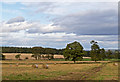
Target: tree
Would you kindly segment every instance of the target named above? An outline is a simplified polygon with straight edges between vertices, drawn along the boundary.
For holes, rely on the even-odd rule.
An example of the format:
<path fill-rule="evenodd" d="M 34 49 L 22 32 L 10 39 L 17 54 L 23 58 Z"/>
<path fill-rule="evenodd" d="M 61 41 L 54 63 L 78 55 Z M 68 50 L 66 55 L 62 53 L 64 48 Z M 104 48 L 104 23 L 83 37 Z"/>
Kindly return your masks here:
<path fill-rule="evenodd" d="M 48 58 L 48 60 L 54 59 L 55 49 L 50 48 L 46 48 L 44 51 L 44 52 L 46 55 L 47 53 L 46 58 Z"/>
<path fill-rule="evenodd" d="M 41 47 L 33 47 L 32 50 L 33 55 L 30 57 L 33 57 L 37 60 L 41 58 L 41 54 L 43 53 L 44 49 Z"/>
<path fill-rule="evenodd" d="M 20 58 L 21 54 L 19 54 L 15 56 L 15 58 L 20 60 Z"/>
<path fill-rule="evenodd" d="M 119 59 L 120 59 L 120 51 L 119 50 L 115 50 L 114 54 L 114 58 Z"/>
<path fill-rule="evenodd" d="M 65 60 L 73 59 L 71 60 L 75 62 L 74 63 L 76 62 L 74 61 L 81 60 L 83 59 L 84 51 L 83 53 L 83 48 L 81 44 L 79 42 L 75 41 L 75 42 L 68 44 L 67 45 L 65 49 L 63 55 L 64 53 Z"/>
<path fill-rule="evenodd" d="M 112 51 L 110 50 L 109 49 L 106 53 L 108 59 L 111 59 L 112 57 Z"/>
<path fill-rule="evenodd" d="M 100 51 L 100 54 L 103 61 L 106 57 L 105 53 L 105 49 L 103 47 Z"/>
<path fill-rule="evenodd" d="M 90 43 L 92 44 L 91 47 L 90 55 L 92 60 L 96 62 L 97 61 L 102 59 L 102 57 L 100 53 L 101 50 L 100 49 L 99 45 L 97 43 L 97 41 L 96 43 L 93 39 Z"/>
<path fill-rule="evenodd" d="M 0 54 L 0 60 L 5 60 L 5 54 L 4 56 L 1 52 Z"/>

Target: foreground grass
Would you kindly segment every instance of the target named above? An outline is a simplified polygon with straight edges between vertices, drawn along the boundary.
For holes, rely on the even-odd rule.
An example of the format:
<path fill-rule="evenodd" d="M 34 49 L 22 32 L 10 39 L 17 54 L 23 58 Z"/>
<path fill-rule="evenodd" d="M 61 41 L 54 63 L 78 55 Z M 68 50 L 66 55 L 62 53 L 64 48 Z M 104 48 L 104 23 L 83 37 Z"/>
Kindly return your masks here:
<path fill-rule="evenodd" d="M 89 80 L 118 80 L 118 66 L 114 66 L 113 63 L 108 63 L 106 66 L 101 69 L 102 70 L 97 73 L 86 79 Z"/>
<path fill-rule="evenodd" d="M 55 64 L 50 64 L 49 67 L 49 69 L 43 69 L 41 64 L 40 66 L 39 64 L 39 68 L 38 69 L 36 68 L 32 68 L 31 65 L 19 65 L 19 67 L 14 66 L 16 65 L 9 66 L 11 65 L 3 65 L 2 68 L 2 76 L 3 80 L 44 80 L 55 79 L 53 78 L 65 75 L 68 75 L 74 72 L 85 72 L 85 71 L 90 69 L 94 67 L 100 66 L 102 64 L 59 64 L 53 65 Z"/>
<path fill-rule="evenodd" d="M 73 64 L 73 61 L 55 61 L 49 60 L 51 61 L 41 60 L 5 60 L 3 61 L 2 62 L 2 76 L 3 80 L 52 80 L 57 79 L 64 80 L 68 79 L 66 80 L 71 80 L 76 79 L 74 80 L 79 80 L 83 77 L 79 77 L 82 75 L 84 77 L 83 75 L 85 75 L 88 77 L 84 79 L 87 80 L 117 80 L 118 78 L 118 66 L 114 66 L 113 63 L 109 63 L 102 67 L 102 69 L 96 73 L 92 74 L 91 72 L 93 72 L 90 70 L 96 67 L 98 67 L 102 65 L 102 63 L 107 63 L 107 61 L 100 61 L 100 63 L 96 63 L 93 61 L 77 61 L 77 63 L 82 62 L 87 62 L 85 63 L 77 64 Z M 42 68 L 42 64 L 40 63 L 48 63 L 49 67 L 49 69 L 44 69 Z M 32 64 L 33 64 L 37 63 L 39 67 L 38 69 L 36 68 L 32 68 Z M 19 66 L 17 67 L 16 68 L 16 63 L 19 63 Z M 87 75 L 88 71 L 90 76 Z M 58 64 L 55 64 L 56 63 Z M 66 64 L 67 63 L 69 64 Z"/>

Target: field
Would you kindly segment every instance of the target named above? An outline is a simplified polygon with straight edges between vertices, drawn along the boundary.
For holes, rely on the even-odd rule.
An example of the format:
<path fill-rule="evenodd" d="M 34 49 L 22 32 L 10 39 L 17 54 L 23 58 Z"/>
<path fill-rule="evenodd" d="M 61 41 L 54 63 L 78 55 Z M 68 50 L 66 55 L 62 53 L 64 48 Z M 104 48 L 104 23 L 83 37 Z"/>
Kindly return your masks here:
<path fill-rule="evenodd" d="M 2 62 L 2 79 L 5 80 L 118 80 L 118 65 L 114 65 L 113 66 L 114 62 L 104 61 L 99 61 L 95 63 L 94 61 L 79 61 L 75 64 L 73 64 L 73 61 L 55 61 L 37 60 L 5 60 L 3 61 Z M 48 64 L 49 68 L 47 69 L 45 69 L 42 67 L 42 63 L 47 64 Z M 33 69 L 32 64 L 38 64 L 38 68 L 34 68 Z M 19 64 L 17 68 L 16 64 Z"/>
<path fill-rule="evenodd" d="M 15 56 L 19 54 L 21 54 L 20 59 L 25 59 L 27 56 L 29 60 L 30 59 L 36 59 L 30 56 L 34 54 L 28 53 L 3 53 L 4 56 L 5 54 L 5 58 L 8 59 L 16 59 Z M 63 55 L 54 55 L 54 58 L 64 58 Z"/>

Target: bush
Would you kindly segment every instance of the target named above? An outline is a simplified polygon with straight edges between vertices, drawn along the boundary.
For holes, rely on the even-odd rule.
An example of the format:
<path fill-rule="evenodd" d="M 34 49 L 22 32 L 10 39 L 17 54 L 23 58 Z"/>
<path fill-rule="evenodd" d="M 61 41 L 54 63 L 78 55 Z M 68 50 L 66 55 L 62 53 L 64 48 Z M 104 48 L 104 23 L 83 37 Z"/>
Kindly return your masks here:
<path fill-rule="evenodd" d="M 5 54 L 4 56 L 1 52 L 0 54 L 0 60 L 5 60 Z"/>
<path fill-rule="evenodd" d="M 25 57 L 25 59 L 30 59 L 27 57 Z"/>

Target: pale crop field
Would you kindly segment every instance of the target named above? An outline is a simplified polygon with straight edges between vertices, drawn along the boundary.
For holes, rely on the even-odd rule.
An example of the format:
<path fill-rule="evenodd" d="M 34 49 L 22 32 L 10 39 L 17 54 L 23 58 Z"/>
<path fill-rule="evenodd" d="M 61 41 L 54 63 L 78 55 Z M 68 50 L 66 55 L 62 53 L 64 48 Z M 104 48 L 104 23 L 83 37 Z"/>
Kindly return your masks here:
<path fill-rule="evenodd" d="M 16 59 L 15 56 L 19 54 L 21 54 L 20 59 L 26 59 L 24 58 L 28 57 L 28 59 L 36 59 L 30 56 L 34 55 L 31 53 L 3 53 L 4 56 L 5 54 L 5 58 L 8 59 Z M 54 58 L 64 58 L 64 56 L 62 55 L 54 55 Z M 45 55 L 44 54 L 44 56 L 45 56 Z"/>
<path fill-rule="evenodd" d="M 3 53 L 4 56 L 5 54 L 5 58 L 8 59 L 16 59 L 15 56 L 19 54 L 21 54 L 20 59 L 26 59 L 24 58 L 28 57 L 28 59 L 36 59 L 30 56 L 34 55 L 31 53 Z M 54 58 L 64 58 L 64 56 L 62 55 L 56 55 L 55 53 Z M 89 57 L 84 57 L 82 58 L 91 59 L 90 57 Z M 44 54 L 44 56 L 45 56 L 45 55 Z"/>

